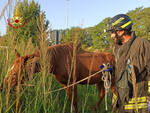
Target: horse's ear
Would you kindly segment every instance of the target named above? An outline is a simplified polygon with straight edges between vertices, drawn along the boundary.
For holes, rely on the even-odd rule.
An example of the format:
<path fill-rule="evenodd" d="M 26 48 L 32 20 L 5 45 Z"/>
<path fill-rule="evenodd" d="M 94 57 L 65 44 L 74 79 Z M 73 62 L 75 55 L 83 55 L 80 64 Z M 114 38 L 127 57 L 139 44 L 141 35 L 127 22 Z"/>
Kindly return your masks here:
<path fill-rule="evenodd" d="M 20 55 L 16 49 L 15 48 L 16 57 L 20 57 Z"/>

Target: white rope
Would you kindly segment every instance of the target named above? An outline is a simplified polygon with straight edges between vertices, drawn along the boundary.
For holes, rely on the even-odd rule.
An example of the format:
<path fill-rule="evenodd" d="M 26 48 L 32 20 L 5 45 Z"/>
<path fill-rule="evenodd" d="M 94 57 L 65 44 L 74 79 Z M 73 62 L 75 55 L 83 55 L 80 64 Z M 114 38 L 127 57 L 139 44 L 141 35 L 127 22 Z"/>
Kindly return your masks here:
<path fill-rule="evenodd" d="M 90 78 L 91 77 L 92 77 L 99 73 L 103 72 L 103 69 L 99 71 L 81 80 L 69 85 L 65 87 L 61 88 L 51 91 L 47 92 L 46 94 L 47 94 L 59 91 L 66 89 L 80 83 Z"/>
<path fill-rule="evenodd" d="M 106 112 L 108 110 L 107 97 L 107 95 L 111 86 L 111 76 L 110 72 L 104 71 L 101 73 L 103 74 L 102 79 L 104 81 L 105 95 L 105 106 Z M 108 69 L 108 65 L 104 65 L 104 70 L 107 69 Z"/>

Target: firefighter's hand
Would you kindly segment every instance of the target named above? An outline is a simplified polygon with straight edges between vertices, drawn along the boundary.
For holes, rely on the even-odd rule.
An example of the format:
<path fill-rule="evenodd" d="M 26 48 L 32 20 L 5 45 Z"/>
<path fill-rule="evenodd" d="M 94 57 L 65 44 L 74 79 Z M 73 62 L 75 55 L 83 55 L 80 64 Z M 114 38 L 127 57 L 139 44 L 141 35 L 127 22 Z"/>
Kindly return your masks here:
<path fill-rule="evenodd" d="M 109 67 L 104 64 L 102 64 L 101 66 L 100 64 L 100 69 L 103 69 L 103 71 L 110 72 L 112 72 L 112 67 L 109 66 Z"/>

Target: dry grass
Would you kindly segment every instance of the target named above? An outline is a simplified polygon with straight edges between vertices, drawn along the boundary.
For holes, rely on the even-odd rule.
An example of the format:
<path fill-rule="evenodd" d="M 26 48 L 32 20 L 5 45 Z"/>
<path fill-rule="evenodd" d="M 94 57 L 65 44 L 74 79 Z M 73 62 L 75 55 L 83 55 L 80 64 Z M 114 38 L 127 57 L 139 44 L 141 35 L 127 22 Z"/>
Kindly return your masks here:
<path fill-rule="evenodd" d="M 16 55 L 15 52 L 15 48 L 22 56 L 24 55 L 33 53 L 35 50 L 39 49 L 41 54 L 40 53 L 41 61 L 41 67 L 42 69 L 40 73 L 34 74 L 32 80 L 26 82 L 27 86 L 21 86 L 20 83 L 21 79 L 22 78 L 18 77 L 18 82 L 16 90 L 12 92 L 10 92 L 10 88 L 6 91 L 1 92 L 0 95 L 0 112 L 5 113 L 67 113 L 65 112 L 73 113 L 72 104 L 70 105 L 68 102 L 66 94 L 64 90 L 63 91 L 47 94 L 46 93 L 53 90 L 63 87 L 55 81 L 50 73 L 48 73 L 48 68 L 46 56 L 46 52 L 48 45 L 47 40 L 46 42 L 47 34 L 43 23 L 44 19 L 44 18 L 41 14 L 40 16 L 40 20 L 36 20 L 39 21 L 37 22 L 39 31 L 38 35 L 39 39 L 39 43 L 37 47 L 36 48 L 32 42 L 32 38 L 29 39 L 27 44 L 26 45 L 23 41 L 15 44 L 14 41 L 16 35 L 14 34 L 10 36 L 7 36 L 8 41 L 7 43 L 4 41 L 0 41 L 0 45 L 4 45 L 9 47 L 7 49 L 1 48 L 0 49 L 0 81 L 2 82 L 9 69 L 10 69 L 12 65 Z M 78 89 L 78 103 L 79 111 L 83 113 L 96 113 L 89 107 L 95 105 L 99 97 L 98 92 L 95 85 L 91 86 L 88 85 L 87 87 L 83 86 L 79 86 Z M 74 39 L 74 45 L 73 58 L 72 65 L 69 70 L 71 76 L 72 72 L 74 76 L 74 81 L 76 80 L 75 76 L 75 72 L 76 58 L 77 45 L 79 44 L 79 37 L 77 32 Z M 102 112 L 103 113 L 105 108 L 103 102 L 103 104 L 100 109 L 101 109 L 98 113 Z M 40 21 L 42 23 L 38 23 Z M 68 83 L 69 85 L 69 80 Z"/>

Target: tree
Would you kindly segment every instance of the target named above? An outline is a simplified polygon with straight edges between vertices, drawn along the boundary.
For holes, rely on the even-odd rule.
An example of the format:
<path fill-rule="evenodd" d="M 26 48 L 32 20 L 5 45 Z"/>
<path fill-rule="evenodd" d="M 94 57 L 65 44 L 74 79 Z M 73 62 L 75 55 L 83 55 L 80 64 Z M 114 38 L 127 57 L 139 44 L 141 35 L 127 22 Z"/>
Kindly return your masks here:
<path fill-rule="evenodd" d="M 27 21 L 23 27 L 18 27 L 20 28 L 16 29 L 12 27 L 8 26 L 7 34 L 11 36 L 14 36 L 14 39 L 16 43 L 22 41 L 22 39 L 25 43 L 31 38 L 32 38 L 32 42 L 35 44 L 39 43 L 38 42 L 38 37 L 39 33 L 38 24 L 40 24 L 40 20 L 39 18 L 41 13 L 44 17 L 44 24 L 46 29 L 44 30 L 47 30 L 48 29 L 49 21 L 46 20 L 46 18 L 45 13 L 41 11 L 40 6 L 39 4 L 34 2 L 34 0 L 33 0 L 29 2 L 27 1 L 29 0 L 25 0 L 22 2 L 18 2 L 15 7 L 14 12 L 14 17 L 17 16 L 21 17 L 23 20 L 27 19 Z M 21 22 L 21 19 L 20 20 Z"/>
<path fill-rule="evenodd" d="M 62 38 L 61 43 L 75 41 L 73 40 L 78 40 L 78 42 L 82 44 L 82 46 L 86 47 L 91 46 L 92 42 L 91 35 L 89 31 L 87 30 L 89 29 L 83 29 L 79 27 L 72 27 L 69 31 L 69 29 L 64 30 L 62 33 Z"/>
<path fill-rule="evenodd" d="M 110 48 L 111 42 L 110 38 L 107 33 L 104 32 L 104 29 L 106 29 L 107 24 L 110 19 L 111 18 L 105 18 L 104 20 L 97 25 L 92 28 L 91 27 L 92 40 L 93 48 L 96 49 L 101 49 L 102 51 L 102 49 L 106 50 L 106 49 Z"/>
<path fill-rule="evenodd" d="M 137 36 L 145 38 L 149 40 L 150 40 L 150 24 L 149 20 L 150 16 L 150 8 L 146 8 L 141 7 L 137 8 L 134 10 L 132 10 L 127 13 L 131 18 L 133 22 L 133 31 L 136 31 Z"/>

